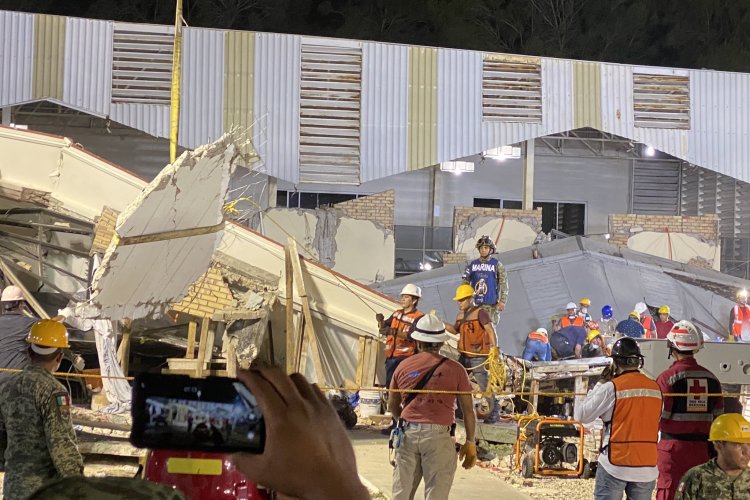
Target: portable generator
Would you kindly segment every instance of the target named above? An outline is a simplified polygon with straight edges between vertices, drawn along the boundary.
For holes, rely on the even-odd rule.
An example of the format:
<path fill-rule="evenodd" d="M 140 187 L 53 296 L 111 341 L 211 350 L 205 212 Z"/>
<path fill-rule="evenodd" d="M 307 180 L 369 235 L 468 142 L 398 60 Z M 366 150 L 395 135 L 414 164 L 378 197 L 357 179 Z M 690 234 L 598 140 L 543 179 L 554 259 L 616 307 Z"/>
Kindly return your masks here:
<path fill-rule="evenodd" d="M 579 421 L 565 420 L 536 415 L 522 417 L 518 420 L 517 437 L 514 448 L 514 459 L 512 463 L 514 469 L 519 471 L 523 477 L 529 478 L 534 475 L 581 476 L 587 463 L 584 457 L 584 427 Z"/>

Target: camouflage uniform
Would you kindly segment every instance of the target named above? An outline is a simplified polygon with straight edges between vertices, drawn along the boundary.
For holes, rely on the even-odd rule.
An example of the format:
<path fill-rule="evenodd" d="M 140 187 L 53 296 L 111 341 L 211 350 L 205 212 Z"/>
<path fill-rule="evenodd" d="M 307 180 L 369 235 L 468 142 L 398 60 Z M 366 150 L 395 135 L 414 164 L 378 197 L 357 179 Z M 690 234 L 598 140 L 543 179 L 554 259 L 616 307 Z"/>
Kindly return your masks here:
<path fill-rule="evenodd" d="M 5 471 L 3 487 L 5 500 L 18 500 L 25 499 L 38 488 L 48 481 L 71 476 L 80 476 L 83 472 L 83 460 L 78 450 L 70 415 L 70 397 L 65 387 L 46 370 L 37 366 L 28 366 L 21 372 L 15 374 L 4 383 L 0 399 L 0 458 Z"/>
<path fill-rule="evenodd" d="M 135 498 L 157 500 L 185 500 L 184 496 L 177 490 L 172 487 L 138 479 L 122 478 L 93 478 L 71 477 L 55 481 L 47 484 L 31 496 L 29 500 L 108 500 L 131 499 Z"/>
<path fill-rule="evenodd" d="M 750 499 L 750 468 L 746 468 L 739 476 L 733 478 L 728 475 L 718 466 L 715 458 L 704 464 L 692 468 L 684 475 L 677 488 L 675 500 L 745 500 Z"/>

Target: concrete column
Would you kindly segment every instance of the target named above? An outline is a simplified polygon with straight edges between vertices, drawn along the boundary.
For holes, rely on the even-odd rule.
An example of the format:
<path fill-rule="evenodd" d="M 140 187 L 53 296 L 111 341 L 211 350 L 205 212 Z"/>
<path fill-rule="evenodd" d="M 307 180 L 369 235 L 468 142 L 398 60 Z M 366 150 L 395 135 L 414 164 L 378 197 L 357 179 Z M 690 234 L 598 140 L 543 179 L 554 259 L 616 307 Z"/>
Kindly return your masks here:
<path fill-rule="evenodd" d="M 533 210 L 534 190 L 534 139 L 525 141 L 523 149 L 524 149 L 523 166 L 524 164 L 523 177 L 522 208 L 524 210 Z"/>
<path fill-rule="evenodd" d="M 11 107 L 5 107 L 1 109 L 1 111 L 0 124 L 5 125 L 10 125 L 11 121 Z"/>

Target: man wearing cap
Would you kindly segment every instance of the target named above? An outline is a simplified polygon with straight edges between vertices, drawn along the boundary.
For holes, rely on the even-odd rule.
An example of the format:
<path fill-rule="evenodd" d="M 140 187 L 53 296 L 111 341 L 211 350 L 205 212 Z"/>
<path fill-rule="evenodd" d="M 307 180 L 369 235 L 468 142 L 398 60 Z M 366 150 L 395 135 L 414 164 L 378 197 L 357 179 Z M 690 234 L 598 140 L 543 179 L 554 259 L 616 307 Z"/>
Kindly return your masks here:
<path fill-rule="evenodd" d="M 390 390 L 408 390 L 420 386 L 424 390 L 463 392 L 467 394 L 390 392 L 388 406 L 393 415 L 401 420 L 397 432 L 402 431 L 395 445 L 395 464 L 392 495 L 392 500 L 412 500 L 421 479 L 425 481 L 425 498 L 437 500 L 448 499 L 456 469 L 456 450 L 450 433 L 454 420 L 454 410 L 457 399 L 463 414 L 467 441 L 461 446 L 458 458 L 466 470 L 476 465 L 477 457 L 475 438 L 476 418 L 470 384 L 466 370 L 458 363 L 439 354 L 440 349 L 448 339 L 443 322 L 431 312 L 419 320 L 411 337 L 417 342 L 417 353 L 400 364 L 393 377 Z"/>
<path fill-rule="evenodd" d="M 606 345 L 603 338 L 598 330 L 592 328 L 587 335 L 587 342 L 582 351 L 582 358 L 588 358 L 605 356 L 609 356 L 609 350 Z"/>
<path fill-rule="evenodd" d="M 51 373 L 58 370 L 63 356 L 63 349 L 68 347 L 68 332 L 62 324 L 52 320 L 41 320 L 33 325 L 28 335 L 30 364 L 22 372 L 13 374 L 5 383 L 0 394 L 0 457 L 5 473 L 3 487 L 5 500 L 24 499 L 46 482 L 65 477 L 83 475 L 83 460 L 78 450 L 70 414 L 70 397 L 66 389 Z"/>
<path fill-rule="evenodd" d="M 591 305 L 591 300 L 588 298 L 582 298 L 579 302 L 580 306 L 578 310 L 578 315 L 582 317 L 586 323 L 592 320 L 592 316 L 588 313 L 588 309 Z"/>
<path fill-rule="evenodd" d="M 668 355 L 676 361 L 656 379 L 664 394 L 695 394 L 688 396 L 665 396 L 660 427 L 661 439 L 658 445 L 658 462 L 659 474 L 656 499 L 661 500 L 673 500 L 680 478 L 691 468 L 709 460 L 709 432 L 713 419 L 724 412 L 724 399 L 720 396 L 709 396 L 709 394 L 720 394 L 722 391 L 720 382 L 711 371 L 698 364 L 694 356 L 704 346 L 702 333 L 689 321 L 683 320 L 676 323 L 667 336 Z"/>
<path fill-rule="evenodd" d="M 709 440 L 713 442 L 717 455 L 706 463 L 692 468 L 683 477 L 678 486 L 675 500 L 700 500 L 709 499 L 714 500 L 745 499 L 750 498 L 750 469 L 747 465 L 750 461 L 750 423 L 741 414 L 725 414 L 716 418 L 713 422 L 710 429 Z"/>
<path fill-rule="evenodd" d="M 614 338 L 616 334 L 616 327 L 618 322 L 614 317 L 613 309 L 611 305 L 604 305 L 601 310 L 601 318 L 598 323 L 599 323 L 599 330 L 601 334 L 608 338 Z"/>
<path fill-rule="evenodd" d="M 402 308 L 394 311 L 392 315 L 383 322 L 379 330 L 380 334 L 386 336 L 385 351 L 386 387 L 389 387 L 393 374 L 400 363 L 415 352 L 416 343 L 410 338 L 417 321 L 425 315 L 417 307 L 422 294 L 421 288 L 413 284 L 407 284 L 402 289 L 399 300 Z"/>
<path fill-rule="evenodd" d="M 658 339 L 666 339 L 667 335 L 674 325 L 674 322 L 670 320 L 670 315 L 671 311 L 668 305 L 662 305 L 658 311 L 658 319 L 655 321 L 656 333 Z"/>
<path fill-rule="evenodd" d="M 3 312 L 0 318 L 0 368 L 9 369 L 22 369 L 30 363 L 27 352 L 28 346 L 26 339 L 30 328 L 37 321 L 28 310 L 23 292 L 18 286 L 10 285 L 3 290 L 0 302 Z M 10 372 L 0 372 L 0 383 L 10 377 Z"/>
<path fill-rule="evenodd" d="M 549 343 L 547 330 L 544 328 L 538 328 L 538 329 L 529 333 L 526 338 L 524 350 L 522 356 L 523 359 L 529 361 L 552 361 L 551 347 Z"/>
<path fill-rule="evenodd" d="M 472 373 L 483 392 L 487 390 L 489 376 L 485 366 L 481 366 L 487 359 L 491 350 L 498 348 L 495 330 L 489 313 L 484 309 L 473 303 L 474 290 L 468 285 L 463 284 L 457 287 L 453 300 L 458 303 L 459 312 L 454 325 L 446 324 L 445 328 L 450 332 L 458 335 L 459 363 Z M 494 395 L 491 399 L 492 409 L 489 417 L 484 420 L 485 423 L 496 423 L 499 417 L 499 406 Z"/>
<path fill-rule="evenodd" d="M 585 323 L 584 318 L 577 313 L 577 307 L 574 302 L 569 302 L 566 306 L 566 314 L 558 319 L 555 323 L 554 331 L 558 331 L 564 328 L 571 326 L 577 326 L 584 327 Z"/>
<path fill-rule="evenodd" d="M 735 342 L 750 342 L 750 307 L 747 303 L 749 293 L 745 290 L 739 290 L 736 295 L 736 305 L 730 310 L 729 329 Z"/>
<path fill-rule="evenodd" d="M 623 336 L 627 336 L 633 338 L 644 338 L 644 329 L 639 320 L 640 316 L 637 311 L 633 311 L 626 320 L 619 322 L 616 327 L 616 333 Z"/>

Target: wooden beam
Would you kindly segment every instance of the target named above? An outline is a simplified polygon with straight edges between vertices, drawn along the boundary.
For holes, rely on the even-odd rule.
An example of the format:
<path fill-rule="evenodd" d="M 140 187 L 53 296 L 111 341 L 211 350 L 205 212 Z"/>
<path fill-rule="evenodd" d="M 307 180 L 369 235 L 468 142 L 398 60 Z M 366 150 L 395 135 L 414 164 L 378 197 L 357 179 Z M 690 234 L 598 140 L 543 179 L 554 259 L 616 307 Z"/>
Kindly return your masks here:
<path fill-rule="evenodd" d="M 295 240 L 291 236 L 288 240 L 288 247 L 291 254 L 291 258 L 294 274 L 294 278 L 297 283 L 297 290 L 302 306 L 302 311 L 305 322 L 304 329 L 304 336 L 309 338 L 309 344 L 317 380 L 315 381 L 320 384 L 325 383 L 323 368 L 316 333 L 313 326 L 312 317 L 303 278 L 303 273 L 300 259 Z M 306 357 L 306 351 L 303 351 L 303 357 Z"/>
<path fill-rule="evenodd" d="M 286 288 L 285 292 L 286 324 L 285 336 L 286 340 L 286 368 L 288 375 L 295 371 L 296 358 L 296 338 L 294 326 L 293 277 L 293 273 L 292 256 L 289 247 L 285 247 L 285 278 Z"/>
<path fill-rule="evenodd" d="M 364 364 L 366 345 L 366 337 L 360 337 L 359 339 L 358 346 L 357 361 L 356 378 L 355 382 L 358 387 L 363 387 L 363 382 Z"/>
<path fill-rule="evenodd" d="M 188 332 L 186 353 L 185 357 L 188 359 L 193 359 L 195 356 L 195 347 L 197 328 L 197 322 L 191 320 L 188 324 Z"/>
<path fill-rule="evenodd" d="M 123 327 L 123 333 L 120 348 L 120 364 L 123 372 L 126 377 L 129 371 L 130 346 L 131 330 L 130 325 Z"/>
<path fill-rule="evenodd" d="M 25 299 L 38 316 L 43 319 L 49 319 L 50 317 L 35 298 L 28 290 L 18 278 L 17 276 L 6 262 L 4 258 L 0 257 L 0 267 L 6 279 L 14 285 L 19 287 L 22 291 Z"/>
<path fill-rule="evenodd" d="M 195 373 L 195 377 L 202 378 L 205 367 L 204 362 L 209 334 L 209 326 L 210 320 L 207 318 L 202 318 L 201 329 L 199 341 L 199 346 L 197 360 Z"/>

